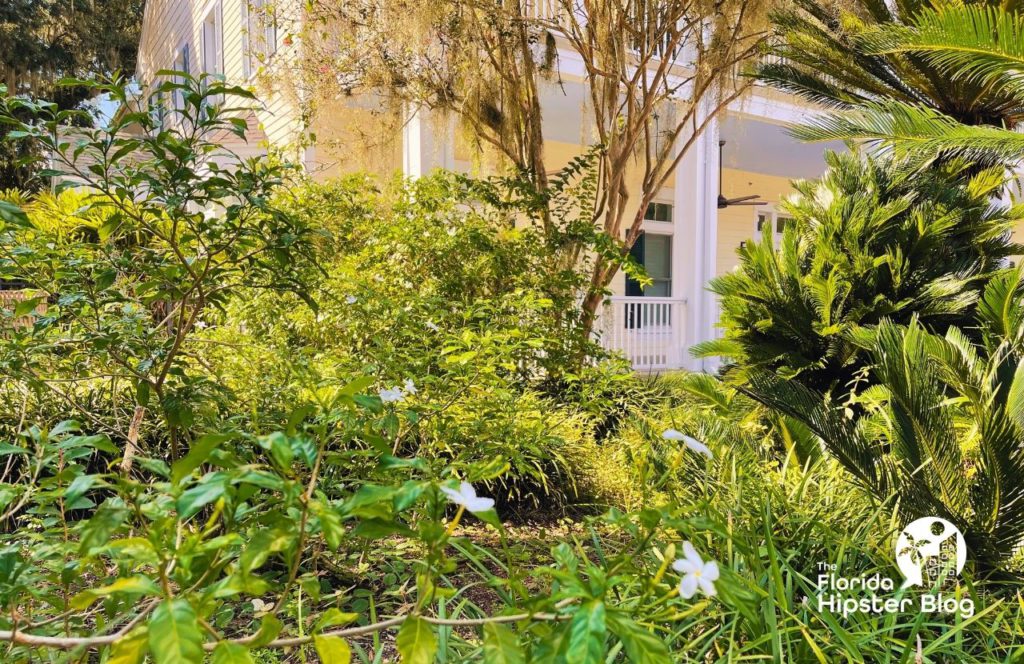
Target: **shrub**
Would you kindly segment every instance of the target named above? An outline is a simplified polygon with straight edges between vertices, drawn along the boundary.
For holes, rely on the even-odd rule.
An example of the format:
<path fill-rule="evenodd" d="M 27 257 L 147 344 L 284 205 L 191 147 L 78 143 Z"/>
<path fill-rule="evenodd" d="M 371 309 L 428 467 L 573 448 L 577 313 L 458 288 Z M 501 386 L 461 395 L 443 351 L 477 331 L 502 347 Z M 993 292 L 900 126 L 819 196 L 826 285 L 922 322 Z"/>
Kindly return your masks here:
<path fill-rule="evenodd" d="M 805 422 L 853 476 L 880 499 L 891 500 L 908 517 L 939 515 L 962 530 L 971 553 L 985 573 L 1009 568 L 1024 537 L 1024 446 L 1024 378 L 1022 286 L 1020 268 L 998 274 L 990 281 L 979 304 L 974 328 L 981 336 L 975 341 L 959 328 L 949 327 L 943 335 L 928 332 L 915 320 L 905 327 L 886 321 L 875 328 L 860 330 L 852 339 L 870 354 L 873 385 L 854 391 L 849 398 L 865 415 L 852 418 L 844 404 L 829 401 L 793 382 L 782 381 L 769 372 L 753 372 L 748 391 L 765 404 Z"/>
<path fill-rule="evenodd" d="M 374 377 L 377 390 L 403 386 L 409 380 L 416 393 L 407 395 L 426 415 L 414 428 L 395 432 L 391 448 L 454 469 L 486 459 L 493 471 L 486 484 L 512 505 L 534 507 L 544 503 L 555 508 L 575 499 L 579 474 L 566 459 L 576 447 L 592 445 L 592 407 L 582 403 L 582 392 L 605 375 L 621 375 L 618 365 L 598 365 L 567 375 L 564 366 L 590 341 L 580 341 L 566 317 L 577 283 L 573 274 L 560 273 L 541 231 L 524 222 L 521 207 L 499 207 L 476 196 L 483 184 L 443 172 L 412 182 L 396 181 L 382 190 L 364 176 L 290 188 L 280 200 L 306 227 L 319 229 L 320 275 L 307 274 L 308 296 L 318 308 L 305 307 L 298 296 L 256 291 L 231 303 L 222 315 L 211 319 L 203 337 L 212 343 L 206 358 L 233 395 L 235 412 L 252 414 L 256 428 L 280 426 L 293 406 L 309 399 L 303 388 L 321 379 L 365 372 Z M 569 385 L 579 401 L 558 399 L 551 390 Z"/>
<path fill-rule="evenodd" d="M 749 368 L 768 369 L 819 392 L 843 392 L 867 368 L 863 352 L 850 338 L 850 331 L 887 320 L 904 325 L 915 318 L 928 329 L 941 333 L 949 326 L 968 320 L 990 273 L 1005 266 L 1007 258 L 1024 252 L 1008 239 L 1013 224 L 1024 211 L 993 204 L 992 196 L 1001 192 L 1005 181 L 1002 169 L 974 173 L 964 164 L 949 164 L 924 172 L 907 171 L 888 161 L 847 154 L 828 154 L 829 169 L 821 179 L 795 183 L 799 194 L 783 205 L 794 222 L 785 230 L 781 246 L 773 247 L 770 236 L 739 249 L 739 270 L 711 281 L 710 288 L 721 297 L 723 339 L 697 348 L 698 353 L 730 355 L 742 372 Z"/>
<path fill-rule="evenodd" d="M 313 253 L 308 230 L 270 204 L 272 192 L 284 182 L 290 167 L 272 160 L 243 160 L 222 146 L 218 136 L 227 133 L 244 136 L 245 125 L 224 102 L 253 100 L 251 93 L 211 79 L 185 76 L 157 85 L 141 103 L 129 98 L 123 82 L 97 83 L 97 90 L 110 94 L 123 108 L 104 129 L 80 129 L 68 139 L 65 129 L 82 111 L 60 111 L 50 103 L 0 97 L 0 119 L 40 145 L 63 170 L 44 172 L 60 177 L 59 189 L 77 187 L 82 193 L 69 199 L 82 204 L 71 213 L 65 208 L 70 196 L 37 198 L 26 210 L 0 200 L 0 278 L 26 283 L 39 294 L 21 303 L 14 316 L 29 312 L 45 300 L 49 305 L 30 328 L 16 328 L 0 349 L 5 370 L 37 397 L 50 392 L 97 430 L 115 433 L 125 444 L 125 463 L 130 465 L 147 410 L 156 414 L 163 425 L 155 429 L 167 438 L 151 442 L 168 448 L 169 457 L 176 460 L 198 414 L 216 406 L 218 387 L 193 366 L 201 352 L 192 345 L 197 324 L 211 309 L 222 308 L 242 287 L 301 292 L 299 277 Z M 169 96 L 183 100 L 180 112 L 167 124 L 150 110 Z M 106 401 L 106 408 L 92 409 L 95 401 Z"/>

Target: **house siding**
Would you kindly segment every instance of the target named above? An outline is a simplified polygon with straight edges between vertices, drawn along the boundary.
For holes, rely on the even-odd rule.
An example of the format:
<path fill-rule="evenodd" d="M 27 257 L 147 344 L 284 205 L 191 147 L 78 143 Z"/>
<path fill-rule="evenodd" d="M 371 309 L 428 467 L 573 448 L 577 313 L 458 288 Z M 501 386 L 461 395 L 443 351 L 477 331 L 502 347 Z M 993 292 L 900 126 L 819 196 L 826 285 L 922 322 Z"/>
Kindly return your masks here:
<path fill-rule="evenodd" d="M 136 75 L 144 86 L 152 83 L 160 70 L 173 68 L 181 44 L 188 43 L 191 55 L 191 74 L 196 75 L 203 71 L 202 27 L 205 16 L 219 4 L 221 13 L 223 71 L 226 82 L 252 88 L 261 101 L 254 114 L 259 137 L 276 147 L 293 149 L 293 156 L 299 156 L 298 144 L 302 138 L 300 105 L 297 94 L 284 91 L 279 85 L 270 83 L 275 69 L 286 67 L 295 61 L 295 46 L 284 46 L 287 30 L 279 29 L 277 51 L 266 64 L 267 75 L 256 74 L 249 78 L 245 76 L 245 59 L 248 55 L 243 47 L 248 27 L 244 22 L 244 0 L 149 0 L 145 8 Z M 284 26 L 290 26 L 299 7 L 295 0 L 289 0 L 275 5 Z"/>
<path fill-rule="evenodd" d="M 716 275 L 721 275 L 735 269 L 739 262 L 736 252 L 742 242 L 758 238 L 756 228 L 757 213 L 761 208 L 757 206 L 741 206 L 737 205 L 718 210 L 718 237 L 716 267 Z M 760 200 L 767 202 L 777 209 L 780 202 L 787 196 L 795 192 L 791 184 L 791 178 L 768 175 L 752 172 L 725 168 L 722 177 L 722 193 L 728 198 L 738 197 L 757 194 Z"/>

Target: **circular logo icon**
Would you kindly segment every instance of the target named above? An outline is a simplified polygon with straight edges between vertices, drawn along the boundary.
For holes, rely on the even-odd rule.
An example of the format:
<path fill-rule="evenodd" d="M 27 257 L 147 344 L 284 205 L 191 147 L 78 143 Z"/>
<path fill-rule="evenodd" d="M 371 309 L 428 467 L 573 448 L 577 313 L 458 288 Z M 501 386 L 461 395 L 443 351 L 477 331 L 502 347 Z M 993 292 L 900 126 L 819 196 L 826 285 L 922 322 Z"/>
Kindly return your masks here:
<path fill-rule="evenodd" d="M 947 520 L 937 517 L 923 517 L 912 522 L 906 526 L 898 537 L 895 550 L 897 566 L 905 578 L 902 588 L 923 584 L 926 577 L 931 580 L 937 579 L 943 571 L 947 574 L 960 574 L 966 562 L 966 544 L 963 536 L 957 527 Z"/>

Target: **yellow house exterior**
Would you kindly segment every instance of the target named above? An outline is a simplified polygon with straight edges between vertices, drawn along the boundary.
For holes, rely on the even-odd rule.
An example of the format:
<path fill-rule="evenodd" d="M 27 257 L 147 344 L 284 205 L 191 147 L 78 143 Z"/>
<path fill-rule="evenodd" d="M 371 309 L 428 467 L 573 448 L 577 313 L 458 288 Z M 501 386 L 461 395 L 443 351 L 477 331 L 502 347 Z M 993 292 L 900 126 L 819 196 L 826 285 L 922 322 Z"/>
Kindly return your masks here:
<path fill-rule="evenodd" d="M 788 137 L 783 126 L 806 115 L 811 109 L 794 97 L 756 87 L 714 121 L 686 155 L 671 182 L 657 197 L 646 225 L 643 261 L 658 283 L 643 292 L 619 275 L 602 319 L 601 333 L 606 344 L 624 352 L 637 368 L 651 370 L 671 368 L 714 369 L 714 361 L 691 358 L 686 347 L 717 336 L 718 305 L 705 286 L 709 279 L 735 268 L 737 247 L 758 235 L 758 222 L 778 224 L 778 203 L 792 191 L 791 180 L 818 176 L 824 168 L 823 153 L 828 146 L 801 144 Z M 453 123 L 414 110 L 400 123 L 382 122 L 372 100 L 347 99 L 317 106 L 314 117 L 304 119 L 301 87 L 289 79 L 299 56 L 302 0 L 148 0 L 145 10 L 137 75 L 144 85 L 156 79 L 160 70 L 176 69 L 222 75 L 229 82 L 254 87 L 263 105 L 251 117 L 248 143 L 231 147 L 242 153 L 278 149 L 301 161 L 313 177 L 324 178 L 366 167 L 382 175 L 400 171 L 413 178 L 438 167 L 471 172 L 478 164 L 459 137 Z M 561 80 L 543 89 L 545 149 L 550 168 L 558 168 L 593 143 L 583 110 L 583 77 L 568 59 L 560 68 Z M 718 207 L 720 193 L 728 198 L 756 194 L 764 204 Z M 366 154 L 365 144 L 374 144 L 371 156 Z"/>

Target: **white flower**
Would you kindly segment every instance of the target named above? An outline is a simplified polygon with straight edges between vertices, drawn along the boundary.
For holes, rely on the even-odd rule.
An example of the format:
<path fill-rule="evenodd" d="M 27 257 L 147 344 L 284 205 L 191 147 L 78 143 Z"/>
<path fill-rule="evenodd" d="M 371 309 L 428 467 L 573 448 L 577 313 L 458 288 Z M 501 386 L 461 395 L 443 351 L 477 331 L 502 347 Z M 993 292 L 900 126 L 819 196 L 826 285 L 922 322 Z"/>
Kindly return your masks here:
<path fill-rule="evenodd" d="M 679 584 L 680 596 L 686 599 L 692 598 L 698 588 L 707 596 L 713 596 L 717 593 L 714 584 L 719 577 L 719 568 L 715 561 L 704 562 L 690 542 L 686 540 L 683 544 L 684 558 L 675 561 L 672 566 L 674 570 L 684 575 Z"/>
<path fill-rule="evenodd" d="M 704 455 L 711 459 L 713 455 L 709 448 L 703 443 L 674 429 L 668 429 L 661 434 L 664 439 L 676 441 L 681 441 L 692 451 Z"/>
<path fill-rule="evenodd" d="M 408 394 L 416 395 L 418 391 L 414 384 L 413 379 L 406 379 L 404 382 L 404 391 Z"/>
<path fill-rule="evenodd" d="M 458 490 L 442 486 L 441 491 L 445 493 L 452 502 L 456 504 L 464 507 L 471 512 L 475 513 L 489 510 L 494 507 L 494 499 L 483 497 L 478 497 L 474 488 L 469 482 L 462 481 Z"/>
<path fill-rule="evenodd" d="M 401 401 L 406 397 L 400 388 L 395 387 L 390 389 L 383 389 L 379 391 L 379 396 L 383 403 L 392 403 Z"/>
<path fill-rule="evenodd" d="M 439 327 L 432 321 L 427 321 L 426 325 L 424 326 L 433 331 L 438 331 Z"/>
<path fill-rule="evenodd" d="M 199 329 L 204 329 L 209 325 L 204 321 L 200 320 L 195 322 L 195 327 Z"/>
<path fill-rule="evenodd" d="M 345 301 L 349 305 L 353 304 L 357 302 L 357 298 L 355 296 L 350 294 L 346 296 Z"/>

